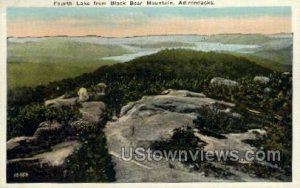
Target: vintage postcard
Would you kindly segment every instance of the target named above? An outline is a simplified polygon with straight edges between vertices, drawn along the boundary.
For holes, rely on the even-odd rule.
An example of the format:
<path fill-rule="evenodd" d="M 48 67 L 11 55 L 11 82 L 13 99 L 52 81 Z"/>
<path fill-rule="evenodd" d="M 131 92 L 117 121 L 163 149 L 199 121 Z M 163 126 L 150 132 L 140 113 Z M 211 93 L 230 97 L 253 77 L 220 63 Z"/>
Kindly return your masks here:
<path fill-rule="evenodd" d="M 267 183 L 263 185 L 282 186 L 282 183 L 297 184 L 297 109 L 297 58 L 298 22 L 296 5 L 300 2 L 289 1 L 246 2 L 210 0 L 179 1 L 175 0 L 123 1 L 102 0 L 68 1 L 3 1 L 1 7 L 1 89 L 1 119 L 2 171 L 1 180 L 4 186 L 38 186 L 40 182 L 44 186 L 63 186 L 76 183 L 94 183 L 98 186 L 122 185 L 117 183 L 176 183 L 198 186 L 208 182 L 215 183 L 245 182 L 234 186 L 246 186 L 246 182 Z"/>

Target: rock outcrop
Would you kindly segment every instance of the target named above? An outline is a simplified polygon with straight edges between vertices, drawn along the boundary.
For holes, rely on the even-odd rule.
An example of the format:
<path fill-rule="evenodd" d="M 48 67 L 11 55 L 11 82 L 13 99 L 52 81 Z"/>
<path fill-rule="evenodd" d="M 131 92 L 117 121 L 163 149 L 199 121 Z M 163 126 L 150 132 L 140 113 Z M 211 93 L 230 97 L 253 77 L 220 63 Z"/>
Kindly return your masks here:
<path fill-rule="evenodd" d="M 22 136 L 13 138 L 7 141 L 7 165 L 8 171 L 14 173 L 14 174 L 19 173 L 17 169 L 21 169 L 27 172 L 32 170 L 33 167 L 38 171 L 51 171 L 51 167 L 60 167 L 65 164 L 66 159 L 80 149 L 82 143 L 76 139 L 67 126 L 64 126 L 57 122 L 49 122 L 47 121 L 40 124 L 38 128 L 35 132 L 33 136 Z"/>
<path fill-rule="evenodd" d="M 37 152 L 33 154 L 27 156 L 14 158 L 7 161 L 7 178 L 8 182 L 49 182 L 58 181 L 58 180 L 62 181 L 66 178 L 67 166 L 68 158 L 74 155 L 81 149 L 82 145 L 81 141 L 75 140 L 71 140 L 69 141 L 65 141 L 52 146 L 45 151 L 41 152 Z"/>
<path fill-rule="evenodd" d="M 240 121 L 244 116 L 237 112 L 234 103 L 227 102 L 210 98 L 203 94 L 189 91 L 169 89 L 156 96 L 145 96 L 140 100 L 129 103 L 122 108 L 118 118 L 114 117 L 112 121 L 107 123 L 104 129 L 108 149 L 113 159 L 117 182 L 172 182 L 243 181 L 270 181 L 270 179 L 264 179 L 249 175 L 245 172 L 223 163 L 213 162 L 209 163 L 210 167 L 226 173 L 226 177 L 220 176 L 208 175 L 201 171 L 198 164 L 184 164 L 177 159 L 170 161 L 165 159 L 157 161 L 149 160 L 138 160 L 139 153 L 130 151 L 130 149 L 141 148 L 145 151 L 151 148 L 153 143 L 169 141 L 174 135 L 174 130 L 187 130 L 192 131 L 193 136 L 198 139 L 197 145 L 205 151 L 237 150 L 241 156 L 247 151 L 256 151 L 256 149 L 245 141 L 254 140 L 266 133 L 263 129 L 253 129 L 258 126 L 243 125 L 245 132 L 226 133 L 222 134 L 211 132 L 196 125 L 195 120 L 202 116 L 203 109 L 209 109 Z M 71 106 L 80 103 L 79 111 L 81 118 L 64 124 L 54 121 L 43 121 L 32 136 L 22 136 L 10 139 L 7 143 L 7 174 L 9 182 L 26 182 L 26 177 L 37 177 L 36 181 L 42 182 L 53 181 L 53 177 L 59 177 L 64 178 L 68 174 L 67 165 L 69 158 L 75 155 L 82 148 L 91 143 L 79 138 L 80 134 L 86 130 L 93 130 L 94 126 L 104 125 L 106 107 L 103 102 L 81 100 L 79 103 L 79 97 L 68 99 L 62 97 L 45 102 L 47 107 Z M 252 162 L 238 161 L 239 164 Z M 127 160 L 130 155 L 133 160 Z"/>
<path fill-rule="evenodd" d="M 35 172 L 44 173 L 45 177 L 40 177 L 40 181 L 47 179 L 47 173 L 51 173 L 58 169 L 62 170 L 66 164 L 66 160 L 71 156 L 75 154 L 81 147 L 81 143 L 75 136 L 71 134 L 70 127 L 64 126 L 57 122 L 49 122 L 48 121 L 41 123 L 35 132 L 33 136 L 25 136 L 17 137 L 10 139 L 7 143 L 7 158 L 8 180 L 14 180 L 14 178 L 19 178 L 15 175 L 19 173 L 26 172 L 30 176 L 34 176 Z M 23 177 L 23 180 L 26 181 L 26 177 Z M 49 176 L 49 180 L 51 179 Z"/>
<path fill-rule="evenodd" d="M 250 130 L 244 133 L 228 134 L 222 135 L 226 138 L 220 139 L 215 137 L 204 135 L 196 129 L 193 122 L 199 114 L 198 109 L 205 107 L 222 106 L 222 110 L 228 108 L 233 108 L 235 104 L 216 100 L 205 96 L 204 94 L 191 92 L 184 90 L 165 90 L 162 95 L 154 96 L 144 96 L 141 100 L 130 103 L 122 108 L 119 119 L 116 121 L 108 123 L 104 130 L 106 136 L 109 151 L 112 156 L 115 163 L 116 178 L 118 182 L 190 182 L 213 181 L 243 181 L 261 181 L 262 179 L 251 177 L 243 172 L 231 170 L 224 165 L 216 164 L 223 171 L 225 170 L 233 174 L 230 178 L 219 178 L 206 176 L 202 173 L 194 170 L 178 161 L 171 162 L 166 160 L 155 161 L 143 160 L 137 160 L 137 153 L 130 152 L 130 147 L 132 149 L 141 147 L 147 150 L 153 142 L 169 140 L 173 134 L 175 129 L 186 127 L 190 127 L 194 131 L 194 135 L 207 143 L 204 150 L 230 150 L 234 149 L 238 150 L 242 153 L 248 150 L 255 150 L 255 148 L 241 141 L 247 139 L 255 139 L 258 131 L 254 131 Z M 235 116 L 234 113 L 239 114 L 231 110 L 227 110 L 227 115 Z M 124 160 L 124 156 L 130 156 L 131 153 L 132 160 Z"/>
<path fill-rule="evenodd" d="M 51 122 L 49 121 L 42 122 L 32 136 L 22 136 L 13 138 L 7 141 L 7 177 L 8 182 L 20 182 L 33 181 L 40 182 L 57 181 L 61 176 L 62 180 L 68 171 L 67 162 L 71 156 L 76 155 L 83 145 L 84 143 L 79 136 L 82 131 L 89 130 L 94 127 L 102 124 L 104 119 L 104 113 L 106 109 L 105 104 L 99 101 L 87 101 L 85 94 L 88 94 L 82 89 L 78 98 L 73 98 L 65 99 L 64 96 L 51 100 L 45 102 L 46 107 L 51 107 L 72 106 L 81 103 L 81 107 L 78 110 L 82 117 L 66 124 L 62 124 L 56 121 Z"/>

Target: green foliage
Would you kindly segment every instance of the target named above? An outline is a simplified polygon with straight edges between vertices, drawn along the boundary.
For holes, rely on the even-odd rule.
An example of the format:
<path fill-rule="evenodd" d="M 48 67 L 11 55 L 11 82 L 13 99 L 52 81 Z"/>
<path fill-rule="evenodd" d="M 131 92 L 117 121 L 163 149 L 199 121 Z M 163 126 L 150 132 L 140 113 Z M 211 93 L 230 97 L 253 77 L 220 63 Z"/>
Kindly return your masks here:
<path fill-rule="evenodd" d="M 194 122 L 197 128 L 201 131 L 203 131 L 209 133 L 221 134 L 232 133 L 244 132 L 248 130 L 248 128 L 245 121 L 241 116 L 241 118 L 233 117 L 228 114 L 221 112 L 216 108 L 211 109 L 205 108 L 203 108 L 198 110 L 198 114 L 200 114 Z"/>
<path fill-rule="evenodd" d="M 239 57 L 243 57 L 248 59 L 263 67 L 268 68 L 272 70 L 281 72 L 288 71 L 292 71 L 292 67 L 291 62 L 289 65 L 288 63 L 284 64 L 281 62 L 275 61 L 271 59 L 267 59 L 263 57 L 256 55 L 255 55 L 248 53 L 240 53 L 232 52 L 229 54 L 232 54 Z"/>
<path fill-rule="evenodd" d="M 101 129 L 99 129 L 95 124 L 90 126 L 84 126 L 90 128 L 81 131 L 79 137 L 83 143 L 83 147 L 79 151 L 77 155 L 73 155 L 68 161 L 67 168 L 68 176 L 62 181 L 69 182 L 110 182 L 115 180 L 115 173 L 113 169 L 114 163 L 113 165 L 111 157 L 109 154 L 107 149 L 107 145 L 105 136 Z"/>
<path fill-rule="evenodd" d="M 160 151 L 164 152 L 172 152 L 175 154 L 176 151 L 178 155 L 179 150 L 180 151 L 186 151 L 188 155 L 187 156 L 187 160 L 182 162 L 187 164 L 194 163 L 196 162 L 191 158 L 191 156 L 189 152 L 196 153 L 197 150 L 203 150 L 204 143 L 200 148 L 199 145 L 200 139 L 194 136 L 194 135 L 191 128 L 187 126 L 187 129 L 178 128 L 174 130 L 174 132 L 170 140 L 164 141 L 156 141 L 150 145 L 151 149 Z M 181 156 L 177 155 L 178 159 Z M 168 156 L 163 156 L 166 157 Z"/>
<path fill-rule="evenodd" d="M 64 106 L 56 108 L 47 108 L 45 111 L 45 116 L 46 120 L 52 121 L 56 121 L 61 123 L 63 124 L 67 124 L 80 118 L 79 110 L 80 105 L 75 105 L 77 106 Z"/>
<path fill-rule="evenodd" d="M 276 50 L 272 49 L 268 49 L 264 50 L 254 53 L 255 56 L 261 57 L 263 58 L 272 60 L 281 64 L 288 65 L 292 65 L 293 53 L 293 46 L 291 45 L 285 48 Z"/>
<path fill-rule="evenodd" d="M 193 132 L 191 128 L 187 127 L 186 129 L 179 128 L 174 130 L 172 137 L 168 140 L 164 141 L 157 141 L 151 144 L 151 149 L 155 151 L 161 151 L 164 155 L 164 152 L 168 153 L 171 152 L 176 156 L 178 160 L 181 158 L 183 164 L 187 165 L 193 170 L 200 172 L 204 172 L 205 176 L 221 177 L 222 178 L 234 177 L 235 175 L 221 168 L 219 168 L 206 161 L 202 156 L 205 156 L 204 145 L 205 147 L 206 143 L 197 137 L 195 137 Z M 186 156 L 187 158 L 185 159 L 184 155 L 180 156 L 180 151 L 183 152 L 185 151 L 187 155 Z M 169 167 L 172 168 L 172 163 L 169 163 Z M 191 154 L 194 154 L 193 158 Z M 169 156 L 163 156 L 167 158 Z M 201 145 L 198 144 L 201 143 Z"/>
<path fill-rule="evenodd" d="M 285 170 L 285 175 L 290 176 L 291 176 L 292 172 L 292 141 L 292 125 L 289 123 L 282 123 L 280 124 L 274 124 L 270 125 L 267 129 L 267 134 L 260 140 L 256 143 L 256 147 L 260 147 L 265 151 L 276 150 L 280 151 L 281 156 L 280 157 L 280 161 L 272 162 L 276 165 Z"/>
<path fill-rule="evenodd" d="M 15 106 L 10 108 L 8 108 L 7 121 L 7 139 L 10 139 L 11 137 L 23 135 L 32 136 L 35 131 L 40 123 L 45 120 L 45 110 L 44 106 L 38 103 L 32 103 L 32 104 L 24 106 L 23 108 L 19 108 Z"/>
<path fill-rule="evenodd" d="M 115 63 L 114 61 L 104 60 L 98 60 L 94 62 L 87 62 L 82 60 L 82 62 L 62 63 L 64 62 L 53 62 L 33 63 L 29 62 L 19 63 L 8 63 L 7 68 L 8 68 L 7 72 L 8 78 L 8 88 L 13 89 L 21 87 L 33 87 L 51 82 L 58 80 L 61 80 L 65 78 L 73 78 L 82 74 L 93 71 L 102 66 L 107 65 L 111 65 Z"/>
<path fill-rule="evenodd" d="M 28 136 L 32 136 L 38 127 L 41 122 L 49 120 L 50 121 L 57 121 L 61 123 L 66 124 L 70 122 L 79 118 L 80 116 L 78 110 L 79 106 L 77 106 L 53 108 L 47 109 L 43 104 L 39 103 L 33 103 L 22 108 L 14 107 L 9 109 L 7 117 L 7 139 L 17 136 L 25 135 Z"/>

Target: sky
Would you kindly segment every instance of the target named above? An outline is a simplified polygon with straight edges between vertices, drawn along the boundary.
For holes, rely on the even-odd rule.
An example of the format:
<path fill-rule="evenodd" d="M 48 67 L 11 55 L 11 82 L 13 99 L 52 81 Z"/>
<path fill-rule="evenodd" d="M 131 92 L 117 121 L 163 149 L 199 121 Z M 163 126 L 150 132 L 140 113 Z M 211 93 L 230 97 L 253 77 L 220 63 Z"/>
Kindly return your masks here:
<path fill-rule="evenodd" d="M 74 36 L 95 35 L 110 37 L 122 37 L 152 35 L 181 34 L 203 34 L 208 35 L 226 33 L 260 33 L 265 34 L 282 33 L 288 33 L 292 32 L 291 7 L 237 7 L 215 8 L 177 7 L 150 7 L 130 8 L 126 7 L 112 8 L 30 8 L 19 7 L 17 8 L 12 7 L 7 9 L 7 36 L 22 37 L 30 36 L 34 37 L 64 35 Z"/>

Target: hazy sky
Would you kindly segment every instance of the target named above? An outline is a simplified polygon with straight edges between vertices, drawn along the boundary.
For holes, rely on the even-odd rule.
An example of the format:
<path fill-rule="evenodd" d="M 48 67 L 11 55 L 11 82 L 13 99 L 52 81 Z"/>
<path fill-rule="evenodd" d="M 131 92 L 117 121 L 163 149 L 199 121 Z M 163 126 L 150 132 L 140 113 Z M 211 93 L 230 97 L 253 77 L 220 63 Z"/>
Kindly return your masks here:
<path fill-rule="evenodd" d="M 124 7 L 120 8 L 8 8 L 7 13 L 7 30 L 8 36 L 15 36 L 19 37 L 26 36 L 32 36 L 77 35 L 95 35 L 119 37 L 129 36 L 144 35 L 173 34 L 207 34 L 230 33 L 262 33 L 267 34 L 285 32 L 291 32 L 291 11 L 290 7 L 260 7 L 212 8 L 173 7 L 147 8 L 129 8 Z"/>

